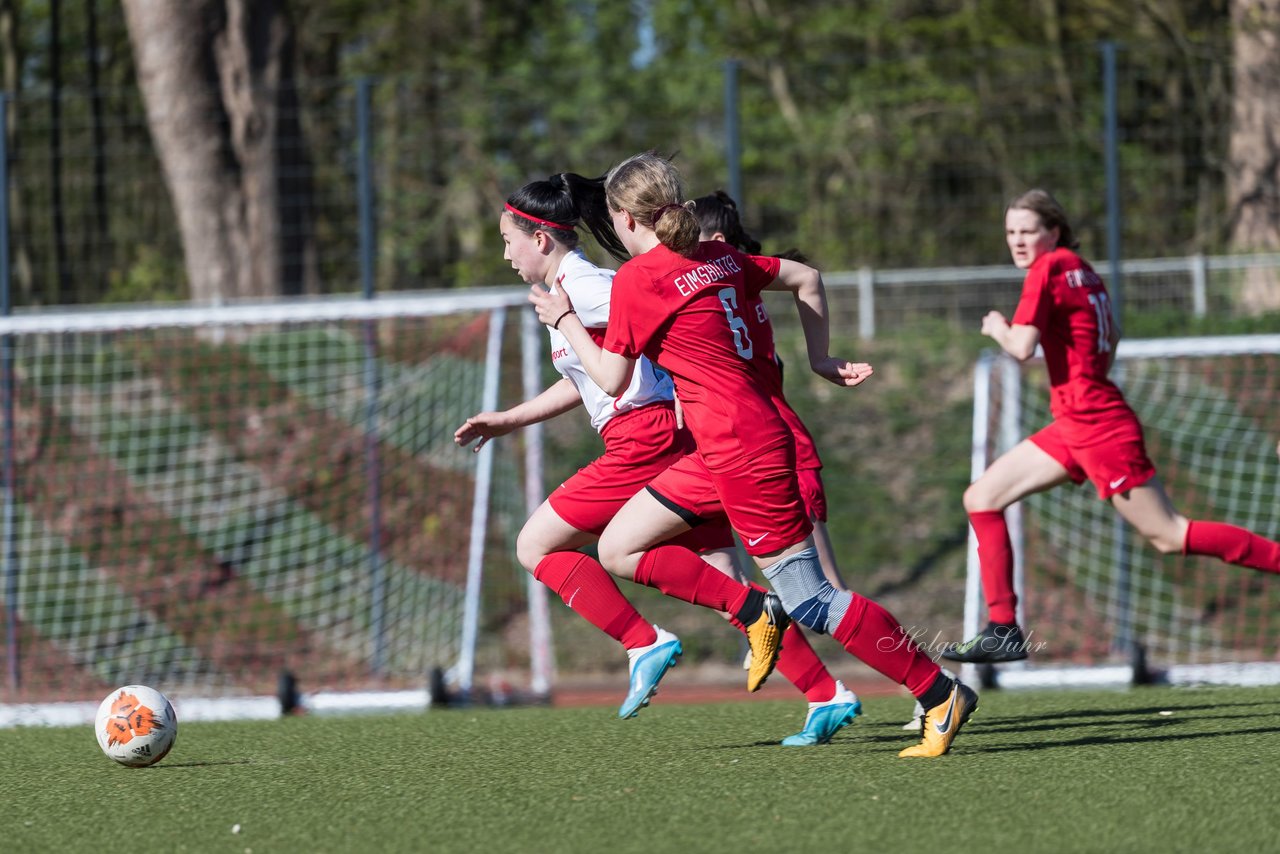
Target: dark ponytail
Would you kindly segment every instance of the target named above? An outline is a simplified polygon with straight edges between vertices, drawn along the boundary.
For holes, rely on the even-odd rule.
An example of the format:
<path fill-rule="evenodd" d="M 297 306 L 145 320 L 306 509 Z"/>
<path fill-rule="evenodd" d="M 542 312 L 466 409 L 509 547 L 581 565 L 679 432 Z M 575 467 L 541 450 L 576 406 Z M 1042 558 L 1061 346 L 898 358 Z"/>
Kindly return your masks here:
<path fill-rule="evenodd" d="M 577 225 L 585 225 L 605 251 L 619 261 L 626 261 L 630 257 L 613 228 L 606 204 L 603 178 L 587 178 L 574 173 L 560 173 L 547 179 L 528 183 L 511 194 L 506 201 L 506 209 L 519 229 L 527 233 L 541 230 L 566 247 L 576 248 L 578 244 Z"/>
<path fill-rule="evenodd" d="M 742 224 L 736 203 L 724 190 L 717 190 L 713 193 L 699 197 L 692 201 L 693 211 L 699 222 L 701 233 L 707 235 L 718 232 L 724 235 L 726 243 L 749 254 L 758 255 L 762 252 L 761 244 L 745 230 Z"/>
<path fill-rule="evenodd" d="M 721 189 L 714 192 L 694 199 L 691 203 L 693 211 L 699 222 L 701 234 L 708 235 L 718 232 L 724 235 L 726 243 L 748 254 L 759 255 L 763 252 L 761 244 L 743 227 L 737 205 L 733 198 Z M 790 249 L 775 256 L 784 259 L 809 264 L 808 258 L 796 249 Z"/>

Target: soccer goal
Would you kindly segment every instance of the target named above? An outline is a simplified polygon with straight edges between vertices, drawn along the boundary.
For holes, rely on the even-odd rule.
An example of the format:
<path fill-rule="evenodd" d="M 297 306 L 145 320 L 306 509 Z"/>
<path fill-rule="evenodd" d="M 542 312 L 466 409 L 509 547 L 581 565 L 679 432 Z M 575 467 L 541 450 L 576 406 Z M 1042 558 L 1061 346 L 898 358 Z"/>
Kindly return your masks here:
<path fill-rule="evenodd" d="M 150 684 L 172 697 L 184 717 L 280 714 L 279 697 L 296 690 L 305 708 L 427 706 L 433 681 L 470 698 L 477 669 L 529 668 L 531 694 L 546 696 L 551 682 L 550 634 L 544 590 L 514 562 L 514 539 L 530 509 L 542 500 L 541 434 L 536 428 L 474 454 L 453 445 L 453 430 L 471 413 L 508 406 L 538 391 L 543 335 L 519 288 L 453 294 L 0 317 L 0 430 L 4 492 L 2 630 L 5 666 L 0 704 L 41 704 L 35 715 L 80 715 L 116 685 Z"/>
<path fill-rule="evenodd" d="M 1174 682 L 1280 683 L 1280 577 L 1232 566 L 1208 558 L 1160 555 L 1086 485 L 1065 485 L 1024 500 L 1007 511 L 1014 548 L 1020 623 L 1032 633 L 1030 661 L 998 666 L 998 683 L 1011 686 L 1158 680 Z M 1176 507 L 1184 516 L 1231 522 L 1272 538 L 1280 536 L 1280 464 L 1276 454 L 1280 433 L 1280 334 L 1122 341 L 1112 373 L 1144 424 L 1148 451 Z M 1049 421 L 1047 383 L 1042 359 L 1020 364 L 1004 354 L 986 354 L 975 370 L 973 473 L 975 479 L 996 456 Z M 973 636 L 986 621 L 976 549 L 971 532 L 966 590 L 965 637 Z"/>

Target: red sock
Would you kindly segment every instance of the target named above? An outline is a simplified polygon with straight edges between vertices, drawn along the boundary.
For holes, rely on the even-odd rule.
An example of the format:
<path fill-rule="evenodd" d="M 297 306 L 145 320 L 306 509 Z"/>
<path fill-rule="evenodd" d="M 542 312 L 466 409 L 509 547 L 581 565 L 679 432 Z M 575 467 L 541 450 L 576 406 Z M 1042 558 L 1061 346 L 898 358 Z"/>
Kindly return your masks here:
<path fill-rule="evenodd" d="M 876 603 L 852 592 L 852 601 L 845 616 L 832 634 L 849 652 L 890 679 L 905 686 L 918 699 L 926 693 L 939 673 L 941 668 L 925 654 L 891 613 Z"/>
<path fill-rule="evenodd" d="M 743 605 L 751 588 L 722 573 L 687 548 L 673 545 L 659 545 L 644 553 L 637 567 L 634 579 L 636 583 L 655 588 L 674 598 L 733 614 Z"/>
<path fill-rule="evenodd" d="M 570 608 L 628 649 L 649 645 L 657 641 L 656 631 L 620 592 L 614 579 L 599 562 L 587 555 L 576 552 L 553 552 L 542 559 L 535 569 L 534 577 L 557 593 Z"/>
<path fill-rule="evenodd" d="M 1240 527 L 1222 523 L 1192 520 L 1188 524 L 1183 550 L 1184 554 L 1213 556 L 1232 564 L 1274 573 L 1280 573 L 1280 543 L 1266 539 Z"/>
<path fill-rule="evenodd" d="M 1015 622 L 1017 599 L 1013 584 L 1014 570 L 1012 544 L 1003 511 L 994 510 L 969 513 L 969 519 L 977 537 L 981 579 L 991 621 L 1006 624 Z"/>

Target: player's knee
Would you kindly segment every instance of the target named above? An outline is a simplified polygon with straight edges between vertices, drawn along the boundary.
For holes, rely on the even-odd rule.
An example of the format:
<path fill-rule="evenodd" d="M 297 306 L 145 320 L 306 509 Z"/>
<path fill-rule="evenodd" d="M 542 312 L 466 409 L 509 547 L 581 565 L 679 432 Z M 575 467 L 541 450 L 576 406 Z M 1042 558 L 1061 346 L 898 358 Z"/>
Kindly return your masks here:
<path fill-rule="evenodd" d="M 633 554 L 632 550 L 628 545 L 617 538 L 611 537 L 607 533 L 598 541 L 597 552 L 600 563 L 612 574 L 627 577 L 632 577 L 641 554 Z"/>
<path fill-rule="evenodd" d="M 985 493 L 986 491 L 979 482 L 974 482 L 967 487 L 963 494 L 963 506 L 967 514 L 991 509 L 991 500 Z"/>
<path fill-rule="evenodd" d="M 1183 538 L 1173 533 L 1164 531 L 1148 536 L 1148 540 L 1155 549 L 1163 555 L 1172 555 L 1181 553 L 1183 546 Z"/>
<path fill-rule="evenodd" d="M 1174 555 L 1182 553 L 1184 547 L 1188 525 L 1184 517 L 1176 516 L 1166 523 L 1140 531 L 1155 549 L 1163 555 Z"/>
<path fill-rule="evenodd" d="M 517 560 L 527 572 L 534 573 L 538 565 L 549 552 L 543 543 L 526 528 L 521 530 L 517 538 L 516 547 Z"/>

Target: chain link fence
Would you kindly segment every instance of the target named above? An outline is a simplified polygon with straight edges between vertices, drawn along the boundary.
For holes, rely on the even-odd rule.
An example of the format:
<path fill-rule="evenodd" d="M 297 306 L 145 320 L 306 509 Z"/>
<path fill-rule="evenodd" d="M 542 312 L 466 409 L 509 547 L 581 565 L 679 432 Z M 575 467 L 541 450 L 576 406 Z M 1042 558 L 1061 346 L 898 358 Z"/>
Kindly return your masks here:
<path fill-rule="evenodd" d="M 171 118 L 147 111 L 136 88 L 24 93 L 9 100 L 7 146 L 12 304 L 18 307 L 188 299 L 192 295 L 175 197 L 178 182 L 241 181 L 240 205 L 258 205 L 279 235 L 280 257 L 260 285 L 271 293 L 359 293 L 363 260 L 378 291 L 513 283 L 494 227 L 502 198 L 527 180 L 566 170 L 598 175 L 631 153 L 652 148 L 675 156 L 694 195 L 725 187 L 738 192 L 747 227 L 773 252 L 796 247 L 827 271 L 1003 264 L 1002 215 L 1006 200 L 1030 186 L 1045 186 L 1063 200 L 1088 258 L 1158 258 L 1232 252 L 1227 169 L 1232 97 L 1230 57 L 1193 46 L 1085 44 L 1054 52 L 1015 50 L 817 62 L 752 59 L 724 63 L 678 60 L 607 79 L 580 79 L 573 68 L 509 69 L 486 76 L 443 70 L 433 75 L 307 84 L 276 99 L 278 133 L 271 147 L 271 172 L 253 172 L 231 141 L 223 143 L 225 167 L 215 174 L 167 172 L 153 142 L 155 128 Z M 914 311 L 950 311 L 955 288 L 907 287 Z M 359 190 L 361 151 L 367 151 L 372 192 L 365 201 Z M 376 229 L 364 246 L 359 235 L 363 202 Z M 213 127 L 227 129 L 226 116 L 209 116 Z M 1273 306 L 1249 300 L 1249 312 Z M 253 187 L 265 173 L 273 186 Z"/>

